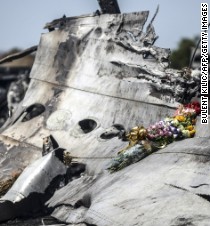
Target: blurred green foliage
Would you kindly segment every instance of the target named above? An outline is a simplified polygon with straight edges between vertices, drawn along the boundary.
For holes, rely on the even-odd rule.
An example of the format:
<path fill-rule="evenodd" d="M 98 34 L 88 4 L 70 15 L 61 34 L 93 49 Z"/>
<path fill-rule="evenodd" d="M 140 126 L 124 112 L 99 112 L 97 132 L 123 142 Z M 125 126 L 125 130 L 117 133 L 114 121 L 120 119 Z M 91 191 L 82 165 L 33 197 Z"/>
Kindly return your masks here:
<path fill-rule="evenodd" d="M 171 59 L 171 67 L 175 69 L 181 69 L 184 67 L 190 66 L 189 65 L 189 64 L 191 57 L 192 48 L 195 47 L 199 38 L 197 37 L 193 39 L 191 39 L 185 38 L 181 39 L 178 45 L 177 49 L 173 50 L 171 56 L 170 61 Z"/>

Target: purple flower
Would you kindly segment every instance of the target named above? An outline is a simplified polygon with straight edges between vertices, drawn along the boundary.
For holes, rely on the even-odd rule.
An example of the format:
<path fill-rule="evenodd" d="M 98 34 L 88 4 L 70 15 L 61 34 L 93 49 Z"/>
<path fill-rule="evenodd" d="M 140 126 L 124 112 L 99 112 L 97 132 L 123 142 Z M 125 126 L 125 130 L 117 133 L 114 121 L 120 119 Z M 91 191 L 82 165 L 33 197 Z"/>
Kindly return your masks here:
<path fill-rule="evenodd" d="M 172 126 L 170 126 L 170 130 L 173 134 L 174 133 L 176 132 L 176 128 Z"/>

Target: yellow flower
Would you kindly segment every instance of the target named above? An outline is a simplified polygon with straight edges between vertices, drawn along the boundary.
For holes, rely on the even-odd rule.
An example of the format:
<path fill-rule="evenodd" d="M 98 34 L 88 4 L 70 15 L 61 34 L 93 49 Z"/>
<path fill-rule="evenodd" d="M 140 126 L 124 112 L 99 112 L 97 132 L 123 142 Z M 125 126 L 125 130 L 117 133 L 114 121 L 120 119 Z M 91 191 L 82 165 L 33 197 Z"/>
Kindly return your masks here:
<path fill-rule="evenodd" d="M 187 125 L 187 130 L 191 131 L 194 130 L 194 126 L 190 125 L 188 127 Z"/>
<path fill-rule="evenodd" d="M 196 130 L 194 129 L 190 131 L 189 130 L 190 136 L 191 137 L 193 137 L 195 134 Z"/>
<path fill-rule="evenodd" d="M 186 118 L 182 115 L 178 115 L 174 117 L 176 118 L 174 119 L 176 119 L 181 122 L 187 121 L 186 120 Z"/>

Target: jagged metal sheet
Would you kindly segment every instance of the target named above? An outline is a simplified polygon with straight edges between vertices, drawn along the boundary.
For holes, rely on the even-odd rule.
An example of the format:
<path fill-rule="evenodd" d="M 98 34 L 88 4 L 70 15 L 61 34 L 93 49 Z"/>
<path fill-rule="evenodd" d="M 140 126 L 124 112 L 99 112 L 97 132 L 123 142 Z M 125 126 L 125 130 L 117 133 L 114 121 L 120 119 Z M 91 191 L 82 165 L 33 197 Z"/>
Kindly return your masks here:
<path fill-rule="evenodd" d="M 59 178 L 64 176 L 66 173 L 66 167 L 62 161 L 57 157 L 57 153 L 62 155 L 64 150 L 62 149 L 56 149 L 43 157 L 37 160 L 27 167 L 26 167 L 10 189 L 4 196 L 0 198 L 0 222 L 7 221 L 13 219 L 17 217 L 26 216 L 33 216 L 33 214 L 38 214 L 44 206 L 45 201 L 49 199 L 52 195 L 55 190 L 59 187 L 60 182 Z"/>
<path fill-rule="evenodd" d="M 144 225 L 153 226 L 164 225 L 162 226 L 187 224 L 198 225 L 208 225 L 210 218 L 209 210 L 210 208 L 210 203 L 202 197 L 209 197 L 209 182 L 208 173 L 210 169 L 209 164 L 210 156 L 208 153 L 210 141 L 203 138 L 195 138 L 174 143 L 141 161 L 113 174 L 105 173 L 97 177 L 84 177 L 72 182 L 61 190 L 56 192 L 53 198 L 48 203 L 52 206 L 56 206 L 59 202 L 64 204 L 55 210 L 53 216 L 57 218 L 73 224 L 84 222 L 91 224 L 103 226 L 112 225 L 119 226 L 130 225 Z M 87 194 L 91 200 L 91 204 L 88 208 L 83 206 L 79 208 L 70 208 L 69 206 L 74 206 L 76 200 L 81 200 L 85 204 Z"/>
<path fill-rule="evenodd" d="M 64 26 L 51 32 L 42 35 L 35 61 L 30 76 L 32 79 L 27 93 L 22 103 L 16 113 L 2 133 L 2 136 L 6 136 L 11 137 L 15 140 L 31 144 L 37 147 L 42 147 L 42 138 L 52 132 L 64 148 L 68 147 L 70 142 L 75 148 L 69 148 L 74 150 L 80 150 L 79 146 L 78 137 L 86 144 L 88 144 L 90 150 L 98 149 L 98 145 L 103 149 L 113 145 L 113 140 L 110 140 L 105 143 L 96 139 L 104 130 L 117 123 L 122 123 L 127 129 L 137 124 L 143 124 L 147 125 L 171 113 L 174 107 L 178 103 L 167 103 L 159 98 L 155 97 L 151 91 L 150 84 L 141 83 L 137 77 L 139 74 L 139 69 L 129 65 L 146 65 L 150 68 L 157 68 L 157 70 L 164 70 L 163 66 L 155 61 L 144 59 L 142 55 L 134 51 L 131 51 L 117 44 L 120 41 L 126 40 L 133 45 L 141 46 L 142 42 L 137 42 L 132 39 L 132 32 L 135 37 L 144 37 L 143 28 L 148 16 L 148 11 L 131 14 L 108 15 L 66 18 Z M 27 107 L 37 103 L 42 104 L 47 109 L 41 115 L 26 122 L 21 122 L 21 114 Z M 84 134 L 75 135 L 75 129 L 79 121 L 86 118 L 92 118 L 96 121 L 98 126 L 91 134 L 83 135 Z M 120 148 L 124 145 L 122 141 L 116 139 L 116 145 Z M 125 63 L 126 71 L 118 65 L 118 61 Z M 169 50 L 158 49 L 167 55 Z M 169 106 L 162 110 L 163 105 Z M 60 141 L 59 137 L 67 138 Z M 58 120 L 56 115 L 60 115 Z M 148 117 L 145 121 L 146 114 Z"/>
<path fill-rule="evenodd" d="M 86 175 L 72 182 L 57 193 L 49 202 L 50 206 L 55 207 L 59 204 L 59 208 L 55 209 L 53 215 L 61 220 L 71 223 L 87 223 L 101 226 L 114 225 L 134 225 L 141 221 L 143 225 L 154 225 L 154 219 L 160 223 L 164 217 L 165 226 L 172 222 L 176 225 L 184 211 L 184 207 L 189 206 L 193 203 L 197 207 L 190 212 L 186 209 L 186 215 L 191 217 L 197 210 L 204 210 L 203 204 L 208 212 L 204 212 L 204 221 L 209 218 L 209 206 L 200 198 L 191 194 L 185 194 L 183 190 L 174 190 L 175 186 L 180 186 L 185 188 L 183 184 L 178 185 L 169 181 L 170 177 L 177 176 L 174 170 L 172 174 L 168 173 L 174 167 L 180 167 L 183 174 L 187 166 L 196 171 L 197 181 L 202 180 L 199 176 L 199 168 L 203 166 L 202 162 L 197 165 L 198 160 L 193 157 L 199 155 L 200 146 L 204 145 L 204 154 L 209 148 L 209 142 L 204 138 L 196 138 L 191 141 L 183 141 L 178 144 L 169 145 L 165 151 L 174 150 L 171 155 L 164 153 L 160 155 L 154 154 L 146 159 L 119 172 L 111 175 L 105 170 L 113 156 L 127 144 L 115 136 L 104 140 L 101 135 L 110 130 L 117 124 L 121 124 L 126 130 L 136 125 L 142 125 L 147 126 L 169 115 L 173 115 L 175 109 L 179 104 L 175 98 L 176 86 L 162 85 L 162 80 L 167 83 L 171 76 L 174 80 L 179 76 L 179 72 L 168 69 L 169 50 L 150 45 L 157 37 L 150 26 L 145 33 L 144 26 L 148 17 L 148 12 L 139 12 L 139 13 L 77 17 L 71 18 L 63 18 L 54 22 L 55 30 L 42 35 L 31 74 L 32 79 L 24 100 L 13 117 L 6 125 L 0 137 L 2 150 L 1 162 L 6 156 L 6 150 L 15 154 L 13 158 L 18 158 L 23 142 L 31 152 L 30 156 L 24 153 L 24 157 L 30 162 L 41 156 L 42 138 L 50 134 L 56 138 L 60 146 L 70 151 L 72 155 L 80 157 L 80 161 L 87 165 Z M 24 121 L 24 110 L 37 103 L 46 107 L 44 112 L 28 121 Z M 13 149 L 5 143 L 5 137 L 11 138 L 17 143 Z M 180 207 L 175 215 L 176 205 L 171 200 L 172 196 L 179 198 L 177 202 Z M 12 163 L 4 162 L 0 167 L 3 172 Z M 166 217 L 164 210 L 165 206 L 171 207 L 171 213 Z M 202 137 L 208 136 L 210 127 L 202 131 Z M 15 164 L 15 168 L 23 165 L 20 158 Z M 186 178 L 194 178 L 194 174 L 188 174 Z M 186 156 L 190 157 L 185 162 L 186 166 L 182 162 Z M 191 156 L 187 155 L 189 149 L 193 150 Z M 80 207 L 74 208 L 77 203 L 83 203 Z M 164 194 L 168 194 L 168 198 L 164 199 Z M 39 156 L 34 149 L 39 150 Z M 208 156 L 203 158 L 208 162 Z M 181 161 L 180 166 L 175 163 Z M 183 200 L 188 201 L 185 206 Z M 183 154 L 179 155 L 179 149 Z M 198 148 L 192 147 L 197 144 Z"/>
<path fill-rule="evenodd" d="M 0 199 L 0 201 L 5 200 L 9 200 L 12 202 L 20 202 L 23 198 L 27 198 L 30 194 L 35 193 L 44 194 L 45 191 L 48 187 L 51 182 L 56 176 L 60 175 L 64 175 L 66 172 L 66 166 L 55 156 L 54 152 L 52 152 L 42 158 L 39 159 L 32 164 L 28 167 L 23 172 L 18 179 L 18 182 L 14 183 L 14 184 L 10 190 L 5 196 Z"/>

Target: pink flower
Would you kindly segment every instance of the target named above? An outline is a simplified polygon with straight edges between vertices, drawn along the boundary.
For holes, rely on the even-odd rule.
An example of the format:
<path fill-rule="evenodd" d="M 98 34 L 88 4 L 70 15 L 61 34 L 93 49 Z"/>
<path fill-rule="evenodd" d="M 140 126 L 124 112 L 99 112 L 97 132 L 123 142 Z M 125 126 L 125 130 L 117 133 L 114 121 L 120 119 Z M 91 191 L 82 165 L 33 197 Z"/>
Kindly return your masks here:
<path fill-rule="evenodd" d="M 163 136 L 164 134 L 162 130 L 160 130 L 159 133 L 160 136 Z"/>

